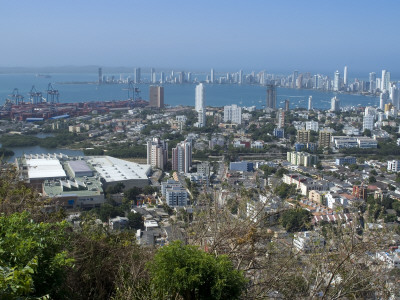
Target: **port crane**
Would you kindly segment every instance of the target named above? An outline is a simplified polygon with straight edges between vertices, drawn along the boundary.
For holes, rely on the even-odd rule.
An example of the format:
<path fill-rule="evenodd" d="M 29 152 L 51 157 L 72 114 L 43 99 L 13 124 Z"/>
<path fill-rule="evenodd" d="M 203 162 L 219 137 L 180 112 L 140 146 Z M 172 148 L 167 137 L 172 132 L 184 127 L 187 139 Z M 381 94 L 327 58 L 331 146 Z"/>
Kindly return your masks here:
<path fill-rule="evenodd" d="M 12 98 L 11 99 L 7 99 L 6 101 L 11 103 L 12 104 L 18 105 L 24 103 L 24 96 L 22 96 L 19 92 L 18 88 L 14 88 L 14 89 L 11 95 L 8 95 Z"/>
<path fill-rule="evenodd" d="M 42 92 L 37 91 L 34 85 L 33 85 L 29 93 L 30 98 L 30 102 L 33 104 L 37 104 L 42 102 Z"/>
<path fill-rule="evenodd" d="M 128 84 L 128 99 L 131 100 L 137 100 L 141 99 L 140 95 L 140 91 L 138 87 L 135 87 L 134 83 L 135 82 L 131 80 Z"/>
<path fill-rule="evenodd" d="M 48 84 L 47 93 L 46 102 L 49 103 L 59 103 L 59 91 L 53 88 L 51 83 Z"/>

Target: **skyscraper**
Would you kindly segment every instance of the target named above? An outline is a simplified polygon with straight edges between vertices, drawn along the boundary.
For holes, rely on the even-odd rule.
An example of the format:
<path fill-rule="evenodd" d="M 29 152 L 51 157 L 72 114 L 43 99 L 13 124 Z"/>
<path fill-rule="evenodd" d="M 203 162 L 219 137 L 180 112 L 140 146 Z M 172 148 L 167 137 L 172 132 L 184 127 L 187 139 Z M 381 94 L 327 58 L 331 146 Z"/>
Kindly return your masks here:
<path fill-rule="evenodd" d="M 198 113 L 198 121 L 197 126 L 200 127 L 204 127 L 206 124 L 206 116 L 205 97 L 205 91 L 204 86 L 201 82 L 200 84 L 196 86 L 195 93 L 195 109 Z"/>
<path fill-rule="evenodd" d="M 103 80 L 102 69 L 101 67 L 99 68 L 98 69 L 98 83 L 101 84 L 102 84 Z"/>
<path fill-rule="evenodd" d="M 162 72 L 160 74 L 160 83 L 163 84 L 165 83 L 165 74 L 166 73 Z"/>
<path fill-rule="evenodd" d="M 273 84 L 268 84 L 267 87 L 267 93 L 266 104 L 266 108 L 276 109 L 276 86 Z"/>
<path fill-rule="evenodd" d="M 241 84 L 243 83 L 243 70 L 240 70 L 239 73 L 238 83 Z"/>
<path fill-rule="evenodd" d="M 390 88 L 390 98 L 393 105 L 398 109 L 399 109 L 399 94 L 399 90 L 395 84 L 392 84 Z"/>
<path fill-rule="evenodd" d="M 296 69 L 293 73 L 292 78 L 292 86 L 290 87 L 294 88 L 296 87 L 296 83 L 298 75 L 298 71 Z"/>
<path fill-rule="evenodd" d="M 384 90 L 389 91 L 390 83 L 390 72 L 389 72 L 386 70 L 382 70 L 381 87 L 381 91 L 383 92 Z"/>
<path fill-rule="evenodd" d="M 172 149 L 172 169 L 177 171 L 180 172 L 188 173 L 191 167 L 192 161 L 192 150 L 191 143 L 185 140 L 185 141 L 178 143 L 176 147 Z"/>
<path fill-rule="evenodd" d="M 224 106 L 224 122 L 226 122 L 230 121 L 233 123 L 237 124 L 241 124 L 242 120 L 242 109 L 241 107 L 234 104 L 233 104 L 229 106 Z"/>
<path fill-rule="evenodd" d="M 347 86 L 348 82 L 347 83 L 348 77 L 348 73 L 347 66 L 345 66 L 344 69 L 344 85 Z"/>
<path fill-rule="evenodd" d="M 163 108 L 164 106 L 164 87 L 160 86 L 150 86 L 149 89 L 149 105 L 152 107 Z"/>
<path fill-rule="evenodd" d="M 156 76 L 155 69 L 153 68 L 151 68 L 150 73 L 151 84 L 152 82 L 153 84 L 156 83 Z"/>
<path fill-rule="evenodd" d="M 313 78 L 313 89 L 319 89 L 319 83 L 320 85 L 319 80 L 319 75 L 314 75 Z"/>
<path fill-rule="evenodd" d="M 375 91 L 377 87 L 376 84 L 376 74 L 375 72 L 371 72 L 370 74 L 369 72 L 369 79 L 370 85 L 369 90 L 371 93 Z"/>
<path fill-rule="evenodd" d="M 388 101 L 389 95 L 387 90 L 383 90 L 385 91 L 381 92 L 380 97 L 380 103 L 379 108 L 383 111 L 384 111 L 385 105 Z"/>
<path fill-rule="evenodd" d="M 198 113 L 201 110 L 205 110 L 205 92 L 204 85 L 201 83 L 197 85 L 195 91 L 195 109 Z"/>
<path fill-rule="evenodd" d="M 147 164 L 152 166 L 163 170 L 165 168 L 168 158 L 168 143 L 158 138 L 153 138 L 153 140 L 148 142 L 147 143 Z"/>
<path fill-rule="evenodd" d="M 329 109 L 333 112 L 336 112 L 340 110 L 340 101 L 336 96 L 331 99 L 331 109 Z"/>
<path fill-rule="evenodd" d="M 312 110 L 313 109 L 312 100 L 312 96 L 309 96 L 308 103 L 308 110 Z"/>
<path fill-rule="evenodd" d="M 210 82 L 213 83 L 215 82 L 215 76 L 214 78 L 215 74 L 214 73 L 214 69 L 211 69 L 211 71 Z"/>
<path fill-rule="evenodd" d="M 286 99 L 284 103 L 285 105 L 285 111 L 289 111 L 290 109 L 290 100 L 288 99 Z"/>
<path fill-rule="evenodd" d="M 198 118 L 197 127 L 205 127 L 206 125 L 206 110 L 205 108 L 198 111 Z"/>
<path fill-rule="evenodd" d="M 135 72 L 134 83 L 136 84 L 141 83 L 141 69 L 139 68 L 135 68 Z"/>
<path fill-rule="evenodd" d="M 337 70 L 334 75 L 333 90 L 334 91 L 339 91 L 340 87 L 340 74 L 338 70 Z"/>

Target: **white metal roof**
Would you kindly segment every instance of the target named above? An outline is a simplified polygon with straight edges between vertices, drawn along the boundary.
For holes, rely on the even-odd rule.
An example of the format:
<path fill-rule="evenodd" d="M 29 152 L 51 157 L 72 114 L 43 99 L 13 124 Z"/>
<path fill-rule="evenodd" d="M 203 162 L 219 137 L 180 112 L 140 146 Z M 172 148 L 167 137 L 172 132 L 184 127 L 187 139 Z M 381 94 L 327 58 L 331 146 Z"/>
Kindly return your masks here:
<path fill-rule="evenodd" d="M 36 179 L 57 178 L 66 177 L 66 174 L 59 160 L 57 159 L 48 159 L 43 158 L 39 159 L 26 159 L 28 170 L 28 175 L 30 179 Z"/>
<path fill-rule="evenodd" d="M 107 182 L 122 181 L 126 180 L 143 179 L 147 179 L 150 171 L 151 167 L 150 165 L 143 165 L 123 160 L 108 156 L 103 156 L 101 157 L 92 157 L 88 160 L 100 175 Z"/>

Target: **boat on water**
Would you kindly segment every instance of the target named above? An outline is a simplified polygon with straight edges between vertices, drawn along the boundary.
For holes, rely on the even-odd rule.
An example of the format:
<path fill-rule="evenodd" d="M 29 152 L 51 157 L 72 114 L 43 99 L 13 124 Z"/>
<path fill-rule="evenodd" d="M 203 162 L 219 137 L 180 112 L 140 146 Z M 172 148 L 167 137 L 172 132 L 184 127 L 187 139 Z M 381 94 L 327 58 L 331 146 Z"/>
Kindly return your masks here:
<path fill-rule="evenodd" d="M 49 78 L 51 78 L 51 76 L 47 74 L 36 74 L 36 77 Z"/>

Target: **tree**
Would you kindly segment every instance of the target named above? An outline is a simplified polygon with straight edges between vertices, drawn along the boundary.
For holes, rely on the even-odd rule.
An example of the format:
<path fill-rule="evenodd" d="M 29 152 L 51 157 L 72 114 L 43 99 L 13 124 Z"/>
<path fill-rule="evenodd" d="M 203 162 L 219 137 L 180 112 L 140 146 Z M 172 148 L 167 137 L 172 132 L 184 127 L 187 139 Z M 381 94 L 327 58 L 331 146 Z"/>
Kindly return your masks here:
<path fill-rule="evenodd" d="M 293 209 L 283 212 L 281 216 L 280 221 L 283 227 L 289 232 L 296 232 L 305 230 L 310 228 L 311 214 L 309 211 L 299 208 L 297 209 Z"/>
<path fill-rule="evenodd" d="M 283 174 L 288 174 L 289 172 L 288 170 L 284 168 L 280 168 L 275 174 L 276 177 L 281 178 L 283 177 Z"/>
<path fill-rule="evenodd" d="M 176 241 L 167 246 L 160 248 L 155 255 L 154 260 L 148 264 L 151 278 L 151 286 L 157 299 L 172 299 L 181 298 L 186 300 L 193 299 L 238 299 L 244 289 L 246 282 L 242 272 L 234 269 L 230 260 L 225 255 L 215 256 L 198 249 L 196 246 L 184 245 L 180 241 Z"/>
<path fill-rule="evenodd" d="M 376 182 L 376 178 L 374 176 L 370 176 L 369 179 L 369 183 L 375 183 Z"/>
<path fill-rule="evenodd" d="M 4 215 L 0 216 L 0 230 L 1 234 L 0 243 L 0 260 L 1 264 L 0 273 L 0 294 L 2 299 L 17 299 L 29 296 L 41 297 L 49 295 L 55 298 L 64 279 L 67 266 L 72 266 L 72 261 L 64 250 L 64 246 L 68 241 L 66 231 L 68 225 L 66 222 L 48 223 L 41 222 L 37 223 L 32 220 L 28 212 L 17 213 L 7 216 Z"/>
<path fill-rule="evenodd" d="M 367 129 L 365 129 L 363 133 L 363 135 L 368 136 L 366 137 L 371 137 L 372 135 L 371 130 Z"/>
<path fill-rule="evenodd" d="M 129 227 L 132 229 L 142 229 L 144 224 L 142 215 L 139 213 L 129 212 L 127 216 L 129 221 Z"/>
<path fill-rule="evenodd" d="M 123 183 L 119 182 L 117 184 L 113 186 L 109 186 L 106 190 L 106 193 L 109 194 L 114 194 L 121 193 L 125 187 L 125 185 Z"/>
<path fill-rule="evenodd" d="M 370 174 L 374 175 L 375 176 L 379 175 L 378 174 L 376 170 L 374 169 L 373 168 L 370 172 Z"/>
<path fill-rule="evenodd" d="M 289 185 L 285 183 L 281 183 L 280 185 L 276 187 L 274 192 L 281 198 L 284 199 L 296 193 L 296 185 L 292 184 L 293 185 Z"/>

